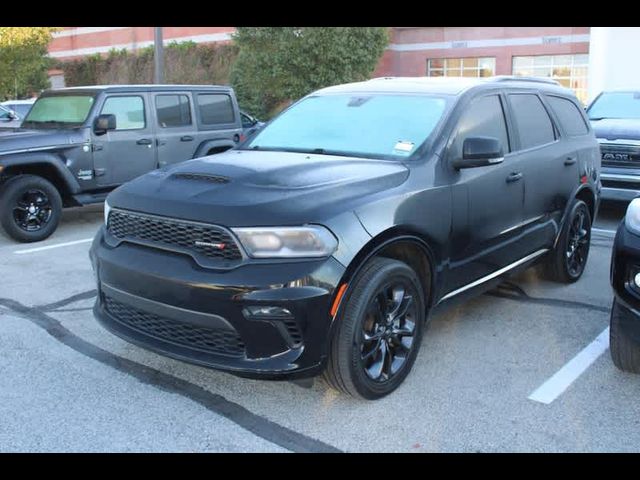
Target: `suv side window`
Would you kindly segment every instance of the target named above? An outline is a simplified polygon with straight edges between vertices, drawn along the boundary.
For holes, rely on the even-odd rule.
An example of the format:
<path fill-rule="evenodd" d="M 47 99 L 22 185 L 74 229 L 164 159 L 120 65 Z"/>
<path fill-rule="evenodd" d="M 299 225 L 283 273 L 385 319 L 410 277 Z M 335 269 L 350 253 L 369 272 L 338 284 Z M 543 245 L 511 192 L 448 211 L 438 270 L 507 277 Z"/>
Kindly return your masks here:
<path fill-rule="evenodd" d="M 576 136 L 583 135 L 588 133 L 588 127 L 579 109 L 571 100 L 556 96 L 547 95 L 546 97 L 548 102 L 567 135 L 572 136 Z"/>
<path fill-rule="evenodd" d="M 146 127 L 144 104 L 142 97 L 138 96 L 113 96 L 106 99 L 101 112 L 103 114 L 114 114 L 116 117 L 116 130 L 129 130 L 142 129 Z"/>
<path fill-rule="evenodd" d="M 504 153 L 510 152 L 510 146 L 502 103 L 499 95 L 493 94 L 474 99 L 465 111 L 458 122 L 455 137 L 450 150 L 451 154 L 451 158 L 461 158 L 463 142 L 466 138 L 479 136 L 496 138 L 501 141 Z"/>
<path fill-rule="evenodd" d="M 179 94 L 181 95 L 158 95 L 155 97 L 156 109 L 159 126 L 163 128 L 184 126 L 191 125 L 191 113 L 188 95 Z"/>
<path fill-rule="evenodd" d="M 197 102 L 200 113 L 200 117 L 203 124 L 208 125 L 234 123 L 235 119 L 232 101 L 230 96 L 226 94 L 201 94 L 203 93 L 197 95 Z"/>
<path fill-rule="evenodd" d="M 520 149 L 527 149 L 554 142 L 556 138 L 553 124 L 546 110 L 539 97 L 535 94 L 519 94 L 509 94 L 509 98 L 520 142 Z"/>

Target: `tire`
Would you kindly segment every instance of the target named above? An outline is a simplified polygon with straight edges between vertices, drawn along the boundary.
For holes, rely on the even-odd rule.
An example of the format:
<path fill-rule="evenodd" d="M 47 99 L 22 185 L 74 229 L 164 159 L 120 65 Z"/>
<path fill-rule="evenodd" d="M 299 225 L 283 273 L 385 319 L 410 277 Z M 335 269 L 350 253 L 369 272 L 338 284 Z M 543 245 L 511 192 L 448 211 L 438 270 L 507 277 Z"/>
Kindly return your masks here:
<path fill-rule="evenodd" d="M 622 327 L 622 324 L 631 325 L 635 325 L 640 330 L 640 318 L 623 306 L 618 304 L 614 298 L 611 311 L 610 326 L 610 352 L 613 363 L 618 369 L 636 374 L 640 373 L 640 344 L 629 337 Z M 637 337 L 640 338 L 640 331 Z"/>
<path fill-rule="evenodd" d="M 553 251 L 549 254 L 545 267 L 546 277 L 554 281 L 564 283 L 572 283 L 577 281 L 582 275 L 586 266 L 590 247 L 591 227 L 591 215 L 585 202 L 575 199 L 571 207 L 567 220 L 563 226 L 559 239 Z M 582 225 L 578 232 L 578 224 Z M 572 251 L 574 256 L 568 256 Z"/>
<path fill-rule="evenodd" d="M 0 194 L 0 223 L 10 237 L 21 242 L 34 242 L 43 240 L 49 237 L 56 229 L 61 216 L 62 206 L 61 196 L 53 184 L 41 177 L 34 175 L 21 175 L 12 178 L 1 187 Z"/>
<path fill-rule="evenodd" d="M 385 258 L 375 258 L 368 262 L 352 282 L 350 290 L 345 297 L 341 306 L 336 330 L 330 342 L 328 364 L 324 374 L 325 380 L 334 388 L 352 396 L 370 400 L 378 399 L 391 393 L 399 386 L 409 373 L 415 361 L 420 345 L 425 322 L 425 303 L 423 289 L 415 272 L 403 262 Z M 387 320 L 397 313 L 395 322 L 384 322 L 384 312 L 390 313 Z M 379 301 L 384 298 L 388 299 L 387 303 Z M 399 311 L 402 305 L 405 314 Z M 371 336 L 365 340 L 365 333 Z"/>

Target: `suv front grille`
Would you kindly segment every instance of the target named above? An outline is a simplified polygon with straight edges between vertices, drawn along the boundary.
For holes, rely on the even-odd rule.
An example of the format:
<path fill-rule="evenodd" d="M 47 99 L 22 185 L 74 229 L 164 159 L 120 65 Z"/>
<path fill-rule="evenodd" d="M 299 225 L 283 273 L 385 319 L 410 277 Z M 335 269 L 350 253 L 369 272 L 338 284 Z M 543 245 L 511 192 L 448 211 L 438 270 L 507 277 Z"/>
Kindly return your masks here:
<path fill-rule="evenodd" d="M 201 258 L 218 261 L 218 267 L 222 261 L 225 267 L 230 267 L 242 260 L 242 255 L 237 244 L 228 232 L 219 226 L 196 223 L 174 219 L 112 209 L 108 218 L 107 231 L 118 239 L 190 254 L 196 258 Z"/>
<path fill-rule="evenodd" d="M 613 144 L 606 144 L 600 144 L 602 165 L 616 167 L 640 168 L 640 147 L 637 146 Z"/>
<path fill-rule="evenodd" d="M 245 346 L 236 331 L 209 328 L 183 323 L 151 313 L 143 311 L 118 301 L 111 297 L 104 294 L 104 303 L 105 309 L 113 319 L 125 326 L 143 334 L 184 347 L 213 354 L 237 357 L 243 357 L 245 353 Z"/>

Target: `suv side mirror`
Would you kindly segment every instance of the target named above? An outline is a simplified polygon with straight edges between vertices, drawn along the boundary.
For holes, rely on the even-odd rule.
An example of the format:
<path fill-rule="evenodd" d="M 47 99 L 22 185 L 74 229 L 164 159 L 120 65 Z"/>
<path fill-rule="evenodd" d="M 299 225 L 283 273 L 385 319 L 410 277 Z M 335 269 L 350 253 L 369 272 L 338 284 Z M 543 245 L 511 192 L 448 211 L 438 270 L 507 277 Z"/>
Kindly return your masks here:
<path fill-rule="evenodd" d="M 97 135 L 101 135 L 105 134 L 109 130 L 116 130 L 116 116 L 113 114 L 102 114 L 95 118 L 93 126 L 94 133 Z"/>
<path fill-rule="evenodd" d="M 462 158 L 454 161 L 453 165 L 456 169 L 480 167 L 501 163 L 503 160 L 503 148 L 501 142 L 497 138 L 489 137 L 469 137 L 464 140 L 463 147 Z"/>

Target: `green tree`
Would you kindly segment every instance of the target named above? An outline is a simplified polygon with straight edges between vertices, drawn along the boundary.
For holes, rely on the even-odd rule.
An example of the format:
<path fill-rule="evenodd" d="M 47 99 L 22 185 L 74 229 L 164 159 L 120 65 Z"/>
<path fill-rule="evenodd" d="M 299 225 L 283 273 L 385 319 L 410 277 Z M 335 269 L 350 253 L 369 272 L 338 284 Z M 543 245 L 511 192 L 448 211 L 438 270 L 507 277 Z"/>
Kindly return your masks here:
<path fill-rule="evenodd" d="M 0 27 L 0 99 L 28 97 L 38 93 L 49 85 L 47 74 L 47 70 L 51 64 L 51 60 L 47 55 L 47 48 L 51 38 L 51 34 L 57 28 L 49 27 Z"/>
<path fill-rule="evenodd" d="M 240 51 L 231 72 L 231 82 L 235 89 L 241 105 L 255 115 L 268 118 L 291 102 L 319 88 L 336 84 L 364 80 L 370 78 L 389 40 L 387 27 L 238 27 L 233 39 Z"/>

